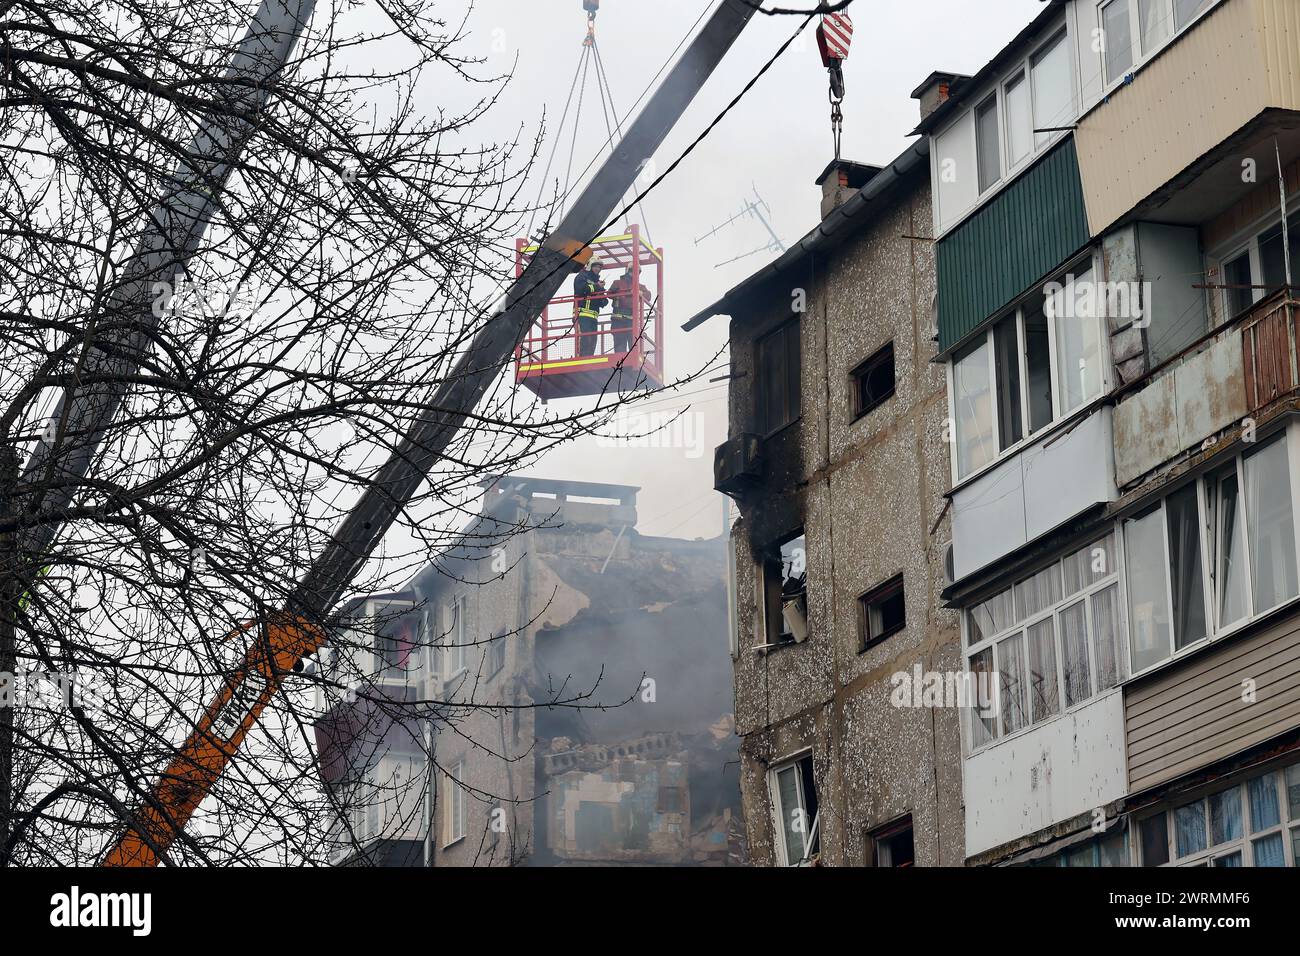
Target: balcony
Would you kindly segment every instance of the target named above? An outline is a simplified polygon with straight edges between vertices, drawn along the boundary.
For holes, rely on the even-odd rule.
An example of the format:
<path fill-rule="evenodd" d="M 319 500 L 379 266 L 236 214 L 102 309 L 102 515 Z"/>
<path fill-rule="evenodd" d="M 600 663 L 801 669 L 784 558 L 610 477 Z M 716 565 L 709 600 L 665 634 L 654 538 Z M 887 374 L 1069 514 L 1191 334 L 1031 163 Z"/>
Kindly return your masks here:
<path fill-rule="evenodd" d="M 1064 419 L 1023 450 L 952 491 L 953 578 L 958 581 L 1010 554 L 1093 507 L 1116 498 L 1113 476 L 1110 409 L 1102 406 L 1073 419 Z"/>
<path fill-rule="evenodd" d="M 1300 154 L 1300 11 L 1294 0 L 1225 0 L 1140 68 L 1079 121 L 1076 139 L 1090 234 L 1099 235 L 1126 218 L 1139 217 L 1176 225 L 1202 222 L 1236 202 L 1258 183 L 1276 179 L 1275 137 L 1285 164 Z"/>
<path fill-rule="evenodd" d="M 1116 482 L 1122 489 L 1136 482 L 1274 402 L 1294 392 L 1300 379 L 1297 358 L 1296 318 L 1300 302 L 1293 289 L 1281 289 L 1161 365 L 1136 385 L 1141 389 L 1120 395 L 1113 419 Z"/>

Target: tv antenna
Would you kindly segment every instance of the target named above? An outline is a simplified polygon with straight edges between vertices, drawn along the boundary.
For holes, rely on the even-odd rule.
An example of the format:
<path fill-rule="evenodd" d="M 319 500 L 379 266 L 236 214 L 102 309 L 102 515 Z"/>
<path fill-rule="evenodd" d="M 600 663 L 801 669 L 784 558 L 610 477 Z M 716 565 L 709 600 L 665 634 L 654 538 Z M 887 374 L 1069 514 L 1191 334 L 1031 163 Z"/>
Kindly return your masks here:
<path fill-rule="evenodd" d="M 727 260 L 715 264 L 715 269 L 763 252 L 784 252 L 786 247 L 774 230 L 769 219 L 771 212 L 770 207 L 753 186 L 754 198 L 745 200 L 740 211 L 695 240 L 696 246 L 713 237 L 731 225 L 747 217 L 757 219 L 763 226 L 769 237 L 765 244 Z"/>

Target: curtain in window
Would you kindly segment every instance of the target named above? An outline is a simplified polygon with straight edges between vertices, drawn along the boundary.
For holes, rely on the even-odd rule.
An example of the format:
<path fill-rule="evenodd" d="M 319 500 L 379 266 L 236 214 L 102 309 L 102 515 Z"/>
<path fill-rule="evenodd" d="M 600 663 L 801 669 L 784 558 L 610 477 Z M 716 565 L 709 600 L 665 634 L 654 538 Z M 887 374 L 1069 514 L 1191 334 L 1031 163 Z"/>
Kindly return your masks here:
<path fill-rule="evenodd" d="M 1018 634 L 998 642 L 997 648 L 1003 725 L 1004 733 L 1012 733 L 1029 725 L 1029 720 L 1026 693 L 1023 634 Z"/>
<path fill-rule="evenodd" d="M 1062 599 L 1060 566 L 1055 563 L 1015 585 L 1016 620 L 1024 620 L 1054 605 Z"/>
<path fill-rule="evenodd" d="M 1091 598 L 1093 630 L 1093 658 L 1097 675 L 1097 686 L 1098 692 L 1115 687 L 1123 676 L 1122 639 L 1122 624 L 1119 606 L 1119 588 L 1117 583 L 1097 592 Z"/>
<path fill-rule="evenodd" d="M 1251 832 L 1256 833 L 1280 824 L 1280 809 L 1277 791 L 1277 773 L 1270 773 L 1248 782 L 1248 796 L 1251 814 Z"/>
<path fill-rule="evenodd" d="M 1085 603 L 1081 601 L 1059 612 L 1059 617 L 1062 641 L 1066 707 L 1070 707 L 1089 698 L 1091 694 L 1091 684 L 1088 653 Z"/>
<path fill-rule="evenodd" d="M 1284 439 L 1275 441 L 1244 459 L 1247 494 L 1247 532 L 1249 541 L 1253 581 L 1254 608 L 1257 614 L 1297 595 L 1297 572 L 1287 446 Z"/>
<path fill-rule="evenodd" d="M 1140 30 L 1143 56 L 1151 53 L 1154 48 L 1168 38 L 1171 26 L 1167 8 L 1167 0 L 1139 0 L 1139 10 Z"/>
<path fill-rule="evenodd" d="M 1212 796 L 1209 799 L 1211 822 L 1211 834 L 1214 846 L 1240 839 L 1244 835 L 1241 796 L 1239 786 Z"/>
<path fill-rule="evenodd" d="M 1059 713 L 1060 699 L 1053 621 L 1050 617 L 1027 628 L 1031 713 L 1030 720 L 1036 722 Z"/>
<path fill-rule="evenodd" d="M 1182 857 L 1202 851 L 1206 848 L 1206 832 L 1203 805 L 1198 802 L 1176 809 L 1175 814 L 1175 840 L 1178 856 Z"/>
<path fill-rule="evenodd" d="M 974 645 L 1009 628 L 1015 621 L 1012 604 L 1012 590 L 1008 588 L 971 609 L 969 616 L 969 644 Z"/>
<path fill-rule="evenodd" d="M 1276 833 L 1253 842 L 1252 846 L 1255 867 L 1285 867 L 1285 854 L 1282 833 Z"/>
<path fill-rule="evenodd" d="M 970 721 L 971 725 L 972 747 L 979 747 L 997 738 L 997 701 L 992 699 L 993 648 L 989 647 L 970 658 L 969 667 L 977 697 L 972 706 Z"/>

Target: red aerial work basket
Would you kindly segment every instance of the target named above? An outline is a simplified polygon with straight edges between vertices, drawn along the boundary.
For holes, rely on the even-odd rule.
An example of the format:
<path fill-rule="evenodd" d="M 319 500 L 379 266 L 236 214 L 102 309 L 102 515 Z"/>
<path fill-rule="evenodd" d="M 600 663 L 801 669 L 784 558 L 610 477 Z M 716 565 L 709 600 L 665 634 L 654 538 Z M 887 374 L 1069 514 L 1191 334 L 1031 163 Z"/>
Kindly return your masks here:
<path fill-rule="evenodd" d="M 612 326 L 614 295 L 602 311 L 594 332 L 582 332 L 576 320 L 577 306 L 570 277 L 546 307 L 516 353 L 516 381 L 545 400 L 659 388 L 663 385 L 662 357 L 663 319 L 663 250 L 652 247 L 642 236 L 639 225 L 631 225 L 626 233 L 598 238 L 588 246 L 604 265 L 602 279 L 607 290 L 629 269 L 632 289 L 618 297 L 632 302 L 630 340 L 624 352 Z M 516 242 L 516 276 L 520 276 L 540 247 L 524 238 Z"/>

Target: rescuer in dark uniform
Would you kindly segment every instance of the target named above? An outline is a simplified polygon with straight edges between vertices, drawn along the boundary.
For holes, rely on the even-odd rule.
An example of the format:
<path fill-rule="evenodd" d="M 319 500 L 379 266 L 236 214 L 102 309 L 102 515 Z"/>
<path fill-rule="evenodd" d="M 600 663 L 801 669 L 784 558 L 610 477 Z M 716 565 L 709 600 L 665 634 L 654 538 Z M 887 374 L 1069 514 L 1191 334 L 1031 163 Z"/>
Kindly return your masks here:
<path fill-rule="evenodd" d="M 593 257 L 585 269 L 576 276 L 574 282 L 574 294 L 575 316 L 581 334 L 579 338 L 579 355 L 588 356 L 595 353 L 598 336 L 594 334 L 597 329 L 600 310 L 607 304 L 606 291 L 601 278 L 603 264 L 600 260 Z"/>

